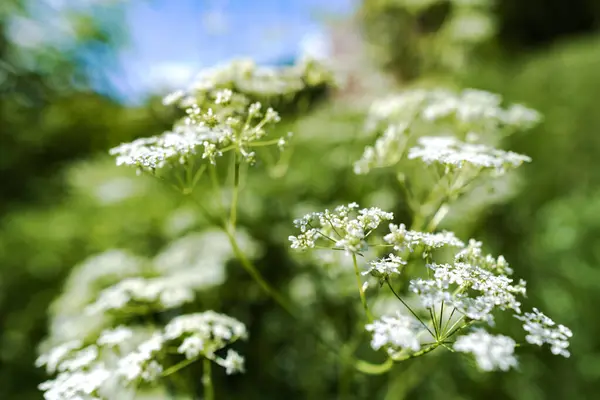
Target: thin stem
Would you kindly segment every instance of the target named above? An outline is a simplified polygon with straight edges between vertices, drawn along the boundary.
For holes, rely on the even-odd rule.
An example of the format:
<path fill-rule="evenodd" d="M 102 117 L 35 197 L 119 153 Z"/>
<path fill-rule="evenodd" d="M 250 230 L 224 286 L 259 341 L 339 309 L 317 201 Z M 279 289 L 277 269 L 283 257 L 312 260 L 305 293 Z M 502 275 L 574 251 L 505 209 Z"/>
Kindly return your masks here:
<path fill-rule="evenodd" d="M 214 400 L 214 391 L 211 374 L 211 362 L 208 358 L 204 358 L 203 363 L 203 372 L 202 381 L 204 389 L 204 400 Z"/>
<path fill-rule="evenodd" d="M 448 332 L 450 332 L 458 325 L 462 322 L 464 321 L 464 316 L 460 316 L 462 317 L 460 318 L 456 321 L 455 322 L 448 330 Z M 451 336 L 450 334 L 445 334 L 444 336 L 444 340 L 445 339 Z"/>
<path fill-rule="evenodd" d="M 437 338 L 436 336 L 430 329 L 422 320 L 406 303 L 397 293 L 394 289 L 392 285 L 390 283 L 386 278 L 386 282 L 388 286 L 397 299 L 402 302 L 402 303 L 411 313 L 425 328 L 431 335 L 432 337 Z"/>
<path fill-rule="evenodd" d="M 263 291 L 269 295 L 283 308 L 292 316 L 296 317 L 296 313 L 292 306 L 274 289 L 269 285 L 252 263 L 245 255 L 238 245 L 235 233 L 225 230 L 235 255 L 244 268 L 259 285 Z"/>
<path fill-rule="evenodd" d="M 218 178 L 216 168 L 216 166 L 212 164 L 209 165 L 211 179 L 213 187 L 215 191 L 216 196 L 218 199 L 218 206 L 220 210 L 223 219 L 225 222 L 225 210 L 223 206 L 223 198 L 222 196 L 220 184 Z"/>
<path fill-rule="evenodd" d="M 435 339 L 438 340 L 439 338 L 439 334 L 437 326 L 437 322 L 434 309 L 433 308 L 433 311 L 431 307 L 428 307 L 428 309 L 434 330 L 435 334 Z"/>
<path fill-rule="evenodd" d="M 447 329 L 450 322 L 453 316 L 456 311 L 456 308 L 453 308 L 453 309 L 445 324 L 444 325 L 444 329 L 443 327 L 442 332 L 447 332 Z"/>
<path fill-rule="evenodd" d="M 439 323 L 439 327 L 438 331 L 439 331 L 441 335 L 442 331 L 442 326 L 444 314 L 444 302 L 442 299 L 441 306 L 440 316 Z"/>
<path fill-rule="evenodd" d="M 374 364 L 367 362 L 363 360 L 356 360 L 354 363 L 355 368 L 359 371 L 371 375 L 379 375 L 388 372 L 392 367 L 395 361 L 391 358 L 389 356 L 384 363 L 380 364 Z"/>
<path fill-rule="evenodd" d="M 234 172 L 233 185 L 231 205 L 230 212 L 230 225 L 232 229 L 235 229 L 237 216 L 237 206 L 239 190 L 240 172 L 240 164 L 237 158 L 237 154 L 233 154 L 233 166 Z"/>
<path fill-rule="evenodd" d="M 352 255 L 357 284 L 358 289 L 361 301 L 366 314 L 367 318 L 369 322 L 373 321 L 373 317 L 369 309 L 364 291 L 362 287 L 362 284 L 360 276 L 360 272 L 358 266 L 356 255 L 354 252 Z"/>
<path fill-rule="evenodd" d="M 441 342 L 437 342 L 419 351 L 400 358 L 395 359 L 394 361 L 404 361 L 409 359 L 418 357 L 426 354 L 434 350 L 438 347 L 442 345 L 442 343 Z"/>
<path fill-rule="evenodd" d="M 445 336 L 444 339 L 450 338 L 452 336 L 456 333 L 468 327 L 477 321 L 473 320 L 472 320 L 455 329 Z"/>
<path fill-rule="evenodd" d="M 187 359 L 182 361 L 163 371 L 162 376 L 166 377 L 186 367 L 196 361 L 198 360 L 196 359 Z"/>

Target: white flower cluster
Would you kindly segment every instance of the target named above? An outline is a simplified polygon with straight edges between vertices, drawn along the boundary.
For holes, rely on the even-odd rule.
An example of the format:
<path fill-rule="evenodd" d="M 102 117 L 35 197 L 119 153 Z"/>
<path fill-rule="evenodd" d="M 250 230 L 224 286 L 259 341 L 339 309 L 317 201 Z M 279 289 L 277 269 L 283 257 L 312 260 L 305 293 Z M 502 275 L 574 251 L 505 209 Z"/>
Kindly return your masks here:
<path fill-rule="evenodd" d="M 94 303 L 93 303 L 86 308 L 86 312 L 90 314 L 102 314 L 108 312 L 121 312 L 130 313 L 138 307 L 147 307 L 152 310 L 163 310 L 178 307 L 194 300 L 195 294 L 191 288 L 181 285 L 180 281 L 162 277 L 146 279 L 146 278 L 137 277 L 123 280 L 116 284 L 102 291 Z"/>
<path fill-rule="evenodd" d="M 389 355 L 392 356 L 403 350 L 418 351 L 421 347 L 418 336 L 421 332 L 421 327 L 418 322 L 407 316 L 398 313 L 396 316 L 384 316 L 365 327 L 368 332 L 372 332 L 372 336 L 371 346 L 375 351 L 385 347 Z"/>
<path fill-rule="evenodd" d="M 150 382 L 159 378 L 163 371 L 163 367 L 156 359 L 163 349 L 164 339 L 160 333 L 155 333 L 151 338 L 140 344 L 136 350 L 128 354 L 119 360 L 117 367 L 116 374 L 127 382 L 141 381 Z"/>
<path fill-rule="evenodd" d="M 163 101 L 166 104 L 178 103 L 184 107 L 191 102 L 196 101 L 206 93 L 221 89 L 230 89 L 251 98 L 265 98 L 295 94 L 310 88 L 328 85 L 332 83 L 332 74 L 322 65 L 312 60 L 304 60 L 293 66 L 276 68 L 265 66 L 260 66 L 250 59 L 235 60 L 228 64 L 220 65 L 200 71 L 195 80 L 188 91 L 178 91 L 167 96 Z"/>
<path fill-rule="evenodd" d="M 362 273 L 362 275 L 371 275 L 381 279 L 386 279 L 393 275 L 399 275 L 402 267 L 408 263 L 400 257 L 390 253 L 387 257 L 380 259 L 375 260 L 370 262 L 370 268 Z"/>
<path fill-rule="evenodd" d="M 451 264 L 429 264 L 428 267 L 433 270 L 433 279 L 415 279 L 410 282 L 410 290 L 417 294 L 425 307 L 434 307 L 442 301 L 452 306 L 472 320 L 482 320 L 493 324 L 492 312 L 496 309 L 505 310 L 510 309 L 520 314 L 520 303 L 516 296 L 524 296 L 526 291 L 525 282 L 521 280 L 517 285 L 513 284 L 513 279 L 501 274 L 497 275 L 490 271 L 477 266 L 459 262 Z"/>
<path fill-rule="evenodd" d="M 569 340 L 572 336 L 572 331 L 568 328 L 562 325 L 558 325 L 551 319 L 534 307 L 532 313 L 526 312 L 523 316 L 517 315 L 515 317 L 524 322 L 523 326 L 524 330 L 528 332 L 526 339 L 529 343 L 541 346 L 545 343 L 551 345 L 551 352 L 556 355 L 561 355 L 568 358 L 571 355 L 567 349 L 569 345 Z"/>
<path fill-rule="evenodd" d="M 446 246 L 453 247 L 464 247 L 464 243 L 457 238 L 453 232 L 446 231 L 435 233 L 430 233 L 408 230 L 404 224 L 397 225 L 389 224 L 390 233 L 384 236 L 384 241 L 394 246 L 394 250 L 399 251 L 403 251 L 407 250 L 412 251 L 419 246 L 423 247 L 424 251 L 428 253 L 432 250 Z"/>
<path fill-rule="evenodd" d="M 293 249 L 306 249 L 315 247 L 316 241 L 322 239 L 330 242 L 330 248 L 343 249 L 349 254 L 367 250 L 366 237 L 384 221 L 393 219 L 393 214 L 375 207 L 371 208 L 359 209 L 359 205 L 354 203 L 338 206 L 332 211 L 328 210 L 312 213 L 294 221 L 294 225 L 301 230 L 301 234 L 289 237 Z"/>
<path fill-rule="evenodd" d="M 215 352 L 240 339 L 247 339 L 246 327 L 242 323 L 231 317 L 211 311 L 202 313 L 188 314 L 176 317 L 167 324 L 162 332 L 156 333 L 148 340 L 142 343 L 137 349 L 121 359 L 119 363 L 118 374 L 130 382 L 139 380 L 150 381 L 158 379 L 164 368 L 159 362 L 166 346 L 176 347 L 178 353 L 183 355 L 189 360 L 205 357 L 225 368 L 227 373 L 243 372 L 244 368 L 243 358 L 233 350 L 229 350 L 225 358 L 219 357 Z"/>
<path fill-rule="evenodd" d="M 511 275 L 513 272 L 508 263 L 502 255 L 495 259 L 491 254 L 483 255 L 482 246 L 482 242 L 470 239 L 468 245 L 458 252 L 455 256 L 455 261 L 458 262 L 476 265 L 484 269 L 492 271 L 501 274 Z"/>
<path fill-rule="evenodd" d="M 101 399 L 97 392 L 107 380 L 111 377 L 111 373 L 104 363 L 99 361 L 99 349 L 95 344 L 83 348 L 83 341 L 75 340 L 60 345 L 41 355 L 36 361 L 36 367 L 46 366 L 47 372 L 51 374 L 58 372 L 56 378 L 39 384 L 39 389 L 44 391 L 44 398 L 48 400 L 81 399 Z"/>
<path fill-rule="evenodd" d="M 253 163 L 255 154 L 251 148 L 262 138 L 267 134 L 264 128 L 267 124 L 272 124 L 279 121 L 279 115 L 272 108 L 268 108 L 265 112 L 261 112 L 261 103 L 254 103 L 238 112 L 235 108 L 228 108 L 226 102 L 232 96 L 219 91 L 215 95 L 212 107 L 208 106 L 204 110 L 195 102 L 185 109 L 187 116 L 175 124 L 174 129 L 157 136 L 137 139 L 129 143 L 124 143 L 110 150 L 110 154 L 116 156 L 116 165 L 127 165 L 137 167 L 139 171 L 146 171 L 154 173 L 159 169 L 190 163 L 196 159 L 202 149 L 201 158 L 206 159 L 212 164 L 216 164 L 216 158 L 222 156 L 225 151 L 234 151 L 249 163 Z"/>
<path fill-rule="evenodd" d="M 514 351 L 516 343 L 512 338 L 501 335 L 492 335 L 482 329 L 478 329 L 473 332 L 459 337 L 453 345 L 454 350 L 460 352 L 473 354 L 478 365 L 481 370 L 486 371 L 500 370 L 506 371 L 517 366 L 518 362 L 514 355 Z"/>
<path fill-rule="evenodd" d="M 199 147 L 204 147 L 204 154 L 210 156 L 214 151 L 212 147 L 219 138 L 232 134 L 229 132 L 205 126 L 178 132 L 166 132 L 158 136 L 137 139 L 129 143 L 124 143 L 110 150 L 110 154 L 116 157 L 116 164 L 133 166 L 146 171 L 153 172 L 169 165 L 186 163 L 190 158 L 195 156 Z"/>
<path fill-rule="evenodd" d="M 502 99 L 499 95 L 484 91 L 473 89 L 467 89 L 457 93 L 449 90 L 437 89 L 430 90 L 422 89 L 415 89 L 406 91 L 398 95 L 389 96 L 373 103 L 369 113 L 369 118 L 367 122 L 367 129 L 372 130 L 383 123 L 386 126 L 390 124 L 408 124 L 410 128 L 416 123 L 438 124 L 433 126 L 448 128 L 439 123 L 450 122 L 450 133 L 460 137 L 468 133 L 476 134 L 487 133 L 495 136 L 505 134 L 505 130 L 528 129 L 536 125 L 542 119 L 536 111 L 518 104 L 505 108 L 501 107 Z M 456 132 L 459 126 L 463 131 L 466 127 L 466 132 Z"/>
<path fill-rule="evenodd" d="M 246 339 L 248 334 L 245 325 L 237 320 L 228 316 L 211 311 L 202 313 L 188 314 L 176 317 L 167 324 L 164 331 L 164 338 L 167 340 L 181 340 L 183 341 L 177 352 L 184 354 L 189 359 L 198 357 L 200 354 L 211 359 L 215 356 L 215 352 L 221 349 L 227 345 L 241 339 Z"/>
<path fill-rule="evenodd" d="M 229 349 L 225 357 L 221 357 L 215 353 L 237 340 L 248 338 L 245 326 L 235 319 L 212 311 L 202 313 L 183 315 L 173 318 L 162 330 L 147 332 L 144 336 L 145 340 L 132 343 L 135 333 L 133 329 L 123 326 L 105 330 L 99 334 L 95 343 L 85 346 L 83 340 L 75 340 L 58 345 L 40 356 L 35 362 L 38 367 L 45 366 L 49 374 L 57 374 L 54 379 L 42 383 L 39 387 L 44 393 L 44 398 L 48 400 L 106 399 L 113 398 L 105 393 L 116 385 L 158 381 L 166 370 L 167 354 L 172 347 L 189 360 L 205 357 L 226 369 L 227 373 L 243 372 L 244 360 L 239 354 Z"/>
<path fill-rule="evenodd" d="M 111 373 L 103 364 L 98 364 L 91 368 L 84 370 L 61 372 L 55 379 L 46 381 L 40 384 L 38 388 L 44 392 L 44 400 L 104 400 L 104 397 L 100 397 L 97 392 L 111 377 Z"/>
<path fill-rule="evenodd" d="M 461 142 L 452 137 L 421 137 L 418 142 L 418 145 L 410 149 L 408 155 L 408 159 L 419 159 L 428 164 L 437 163 L 450 168 L 462 168 L 466 166 L 470 166 L 475 170 L 486 169 L 494 171 L 498 176 L 509 170 L 519 166 L 524 162 L 529 162 L 532 160 L 527 156 L 492 148 L 488 146 L 480 144 L 472 144 Z"/>
<path fill-rule="evenodd" d="M 391 166 L 399 162 L 404 155 L 406 146 L 410 137 L 407 124 L 395 124 L 387 127 L 382 136 L 378 138 L 373 146 L 366 146 L 362 156 L 359 160 L 354 163 L 354 170 L 355 174 L 362 175 L 369 173 L 371 169 Z"/>

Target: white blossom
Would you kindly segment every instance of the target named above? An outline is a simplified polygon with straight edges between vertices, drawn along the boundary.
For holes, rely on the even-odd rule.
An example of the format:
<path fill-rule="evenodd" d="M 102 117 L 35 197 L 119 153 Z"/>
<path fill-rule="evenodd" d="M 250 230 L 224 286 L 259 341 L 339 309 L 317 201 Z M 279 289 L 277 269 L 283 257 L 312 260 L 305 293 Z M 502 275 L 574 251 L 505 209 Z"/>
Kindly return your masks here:
<path fill-rule="evenodd" d="M 34 364 L 38 367 L 45 366 L 48 373 L 53 373 L 57 371 L 60 364 L 71 354 L 76 350 L 81 348 L 84 343 L 80 340 L 74 340 L 65 342 L 53 348 L 49 351 L 39 356 Z"/>
<path fill-rule="evenodd" d="M 569 340 L 572 336 L 571 330 L 563 325 L 557 324 L 551 319 L 534 307 L 532 313 L 528 312 L 521 316 L 517 314 L 515 317 L 524 322 L 523 326 L 524 330 L 528 333 L 526 337 L 527 342 L 533 344 L 540 346 L 547 344 L 551 346 L 551 352 L 556 355 L 561 355 L 564 357 L 569 357 L 570 353 L 567 349 L 569 346 Z"/>
<path fill-rule="evenodd" d="M 470 240 L 467 246 L 455 255 L 455 261 L 476 265 L 482 268 L 502 274 L 511 275 L 513 272 L 508 263 L 502 255 L 495 259 L 491 254 L 483 255 L 482 246 L 482 242 L 471 239 Z"/>
<path fill-rule="evenodd" d="M 452 264 L 429 264 L 428 268 L 433 269 L 433 277 L 429 279 L 415 279 L 410 282 L 409 289 L 418 296 L 425 307 L 434 307 L 442 301 L 451 305 L 470 319 L 477 320 L 483 320 L 489 323 L 493 323 L 493 316 L 491 312 L 495 309 L 512 310 L 520 314 L 520 305 L 519 296 L 524 296 L 526 292 L 524 280 L 514 285 L 512 279 L 502 274 L 497 275 L 490 271 L 477 266 L 459 262 Z"/>
<path fill-rule="evenodd" d="M 108 329 L 101 332 L 96 342 L 99 346 L 112 347 L 119 346 L 129 339 L 133 336 L 133 331 L 129 328 L 122 325 L 112 329 Z"/>
<path fill-rule="evenodd" d="M 148 279 L 136 277 L 123 280 L 113 286 L 102 291 L 95 302 L 90 305 L 86 308 L 86 312 L 90 314 L 99 314 L 107 312 L 126 312 L 138 306 L 149 307 L 148 312 L 152 309 L 166 309 L 178 307 L 194 300 L 195 295 L 193 290 L 187 287 L 181 285 L 178 281 L 167 278 L 154 278 Z"/>
<path fill-rule="evenodd" d="M 394 354 L 404 349 L 415 351 L 420 350 L 420 343 L 418 337 L 420 330 L 420 325 L 411 318 L 398 313 L 396 316 L 384 316 L 370 324 L 366 325 L 365 329 L 372 333 L 371 347 L 376 351 L 383 347 L 387 348 L 389 354 Z"/>
<path fill-rule="evenodd" d="M 231 374 L 244 372 L 244 358 L 238 353 L 233 350 L 229 349 L 224 359 L 217 357 L 215 361 L 216 363 L 226 369 L 226 374 L 231 375 Z"/>
<path fill-rule="evenodd" d="M 384 241 L 393 245 L 396 251 L 403 251 L 407 249 L 412 251 L 419 246 L 423 246 L 425 251 L 429 251 L 446 246 L 455 247 L 464 247 L 464 243 L 457 238 L 452 232 L 445 231 L 437 233 L 428 233 L 410 230 L 407 230 L 404 224 L 397 225 L 393 224 L 389 224 L 390 233 L 384 236 Z"/>
<path fill-rule="evenodd" d="M 44 399 L 49 400 L 98 400 L 102 399 L 96 393 L 101 386 L 110 378 L 111 374 L 103 364 L 99 364 L 88 370 L 68 371 L 59 373 L 55 379 L 41 383 L 38 387 L 44 394 Z"/>
<path fill-rule="evenodd" d="M 516 168 L 524 162 L 529 162 L 532 160 L 527 156 L 492 148 L 488 146 L 480 144 L 473 144 L 461 142 L 452 137 L 423 137 L 418 140 L 418 145 L 410 149 L 408 155 L 408 159 L 419 159 L 427 164 L 438 163 L 447 167 L 462 168 L 467 166 L 477 169 L 488 169 L 499 175 L 510 169 Z"/>
<path fill-rule="evenodd" d="M 161 333 L 155 333 L 152 337 L 140 344 L 137 349 L 119 360 L 116 373 L 129 382 L 140 380 L 148 382 L 156 380 L 162 372 L 163 368 L 155 359 L 163 347 L 165 340 Z"/>
<path fill-rule="evenodd" d="M 393 275 L 400 275 L 400 270 L 407 262 L 401 259 L 400 257 L 390 253 L 387 257 L 370 262 L 370 268 L 362 273 L 362 275 L 367 275 L 369 274 L 379 278 L 384 279 L 388 278 Z"/>
<path fill-rule="evenodd" d="M 327 210 L 310 214 L 294 221 L 294 225 L 302 232 L 296 236 L 289 236 L 289 240 L 292 242 L 291 247 L 297 249 L 306 249 L 314 247 L 317 240 L 321 239 L 329 242 L 329 247 L 345 250 L 348 254 L 367 250 L 366 237 L 384 221 L 393 219 L 393 214 L 375 207 L 366 209 L 359 209 L 358 204 L 352 203 L 348 205 L 337 206 L 333 211 Z"/>
<path fill-rule="evenodd" d="M 507 108 L 502 108 L 502 99 L 499 95 L 476 89 L 466 89 L 461 92 L 457 92 L 441 89 L 415 89 L 405 91 L 399 94 L 389 96 L 374 102 L 370 110 L 367 125 L 367 130 L 373 130 L 382 124 L 386 125 L 406 124 L 412 130 L 425 124 L 425 131 L 450 129 L 453 134 L 460 137 L 466 126 L 467 132 L 480 130 L 488 135 L 499 137 L 518 129 L 529 129 L 540 121 L 541 117 L 536 111 L 521 105 L 512 105 Z"/>
<path fill-rule="evenodd" d="M 404 151 L 410 137 L 410 133 L 407 125 L 390 125 L 385 131 L 382 136 L 375 141 L 374 145 L 365 147 L 362 157 L 354 163 L 354 173 L 362 175 L 369 173 L 371 169 L 391 166 L 400 161 L 404 154 Z"/>
<path fill-rule="evenodd" d="M 512 338 L 501 335 L 492 335 L 481 328 L 469 334 L 461 336 L 457 339 L 453 346 L 454 350 L 460 352 L 473 354 L 480 369 L 484 371 L 488 371 L 499 370 L 506 371 L 517 366 L 518 362 L 514 355 L 515 342 Z"/>

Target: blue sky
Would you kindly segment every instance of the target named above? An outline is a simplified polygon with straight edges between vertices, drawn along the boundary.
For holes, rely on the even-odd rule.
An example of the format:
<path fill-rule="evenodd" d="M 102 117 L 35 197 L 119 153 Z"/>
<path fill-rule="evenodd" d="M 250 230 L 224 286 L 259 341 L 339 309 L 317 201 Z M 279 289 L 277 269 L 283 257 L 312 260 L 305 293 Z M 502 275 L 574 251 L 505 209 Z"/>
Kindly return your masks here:
<path fill-rule="evenodd" d="M 131 100 L 140 98 L 150 92 L 161 92 L 187 83 L 200 68 L 210 66 L 237 57 L 250 56 L 258 62 L 267 63 L 297 55 L 302 39 L 309 35 L 315 35 L 322 31 L 323 17 L 334 15 L 348 15 L 354 8 L 357 0 L 133 0 L 126 3 L 125 14 L 129 43 L 118 54 L 118 70 L 110 72 L 110 80 L 122 97 Z"/>

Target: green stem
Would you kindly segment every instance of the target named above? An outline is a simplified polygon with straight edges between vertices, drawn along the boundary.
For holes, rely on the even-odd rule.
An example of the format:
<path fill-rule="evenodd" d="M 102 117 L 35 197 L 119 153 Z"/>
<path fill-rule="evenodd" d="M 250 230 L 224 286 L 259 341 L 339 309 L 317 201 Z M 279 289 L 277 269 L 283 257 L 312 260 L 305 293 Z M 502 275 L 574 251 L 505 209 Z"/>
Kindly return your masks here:
<path fill-rule="evenodd" d="M 356 360 L 354 363 L 355 368 L 359 371 L 366 374 L 371 375 L 380 375 L 387 372 L 391 369 L 394 364 L 394 360 L 392 358 L 388 357 L 384 363 L 380 364 L 374 364 L 367 362 L 363 360 Z"/>
<path fill-rule="evenodd" d="M 214 391 L 211 374 L 211 362 L 208 358 L 204 358 L 203 363 L 203 372 L 202 381 L 204 389 L 204 400 L 214 400 L 215 396 L 214 395 Z"/>
<path fill-rule="evenodd" d="M 442 342 L 437 342 L 419 351 L 412 353 L 401 358 L 396 359 L 393 361 L 404 361 L 409 359 L 418 357 L 426 354 L 434 350 L 441 345 L 442 345 Z"/>
<path fill-rule="evenodd" d="M 397 299 L 402 302 L 402 303 L 411 313 L 425 328 L 431 335 L 433 338 L 437 338 L 436 336 L 424 322 L 408 305 L 397 293 L 394 289 L 392 285 L 390 283 L 386 278 L 386 282 L 388 286 Z"/>
<path fill-rule="evenodd" d="M 182 361 L 163 371 L 162 376 L 166 377 L 174 373 L 175 373 L 191 364 L 197 360 L 198 359 L 187 359 Z"/>
<path fill-rule="evenodd" d="M 239 190 L 240 172 L 240 164 L 237 158 L 237 154 L 233 154 L 233 168 L 234 172 L 232 196 L 230 214 L 230 225 L 232 229 L 235 229 L 237 216 L 237 207 Z"/>
<path fill-rule="evenodd" d="M 373 317 L 369 309 L 364 291 L 362 287 L 362 284 L 360 276 L 360 272 L 358 266 L 356 255 L 354 252 L 352 255 L 357 284 L 358 289 L 361 301 L 366 315 L 369 322 L 373 322 Z"/>
<path fill-rule="evenodd" d="M 296 313 L 292 306 L 274 289 L 269 285 L 252 263 L 245 255 L 240 248 L 234 233 L 227 230 L 224 232 L 226 232 L 235 255 L 245 269 L 258 284 L 264 292 L 274 299 L 278 304 L 292 316 L 296 317 Z"/>

